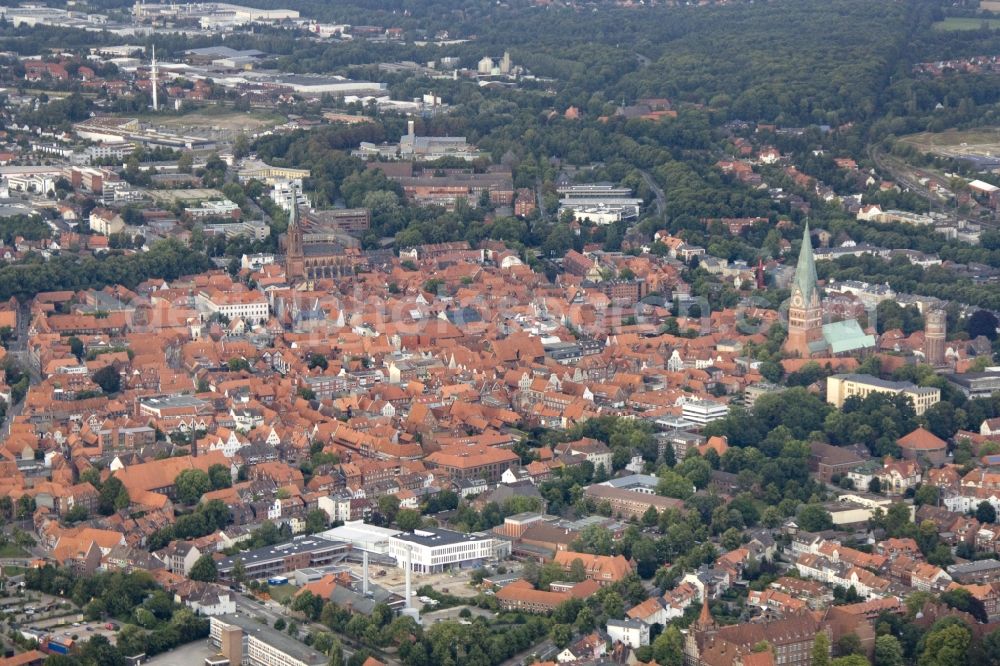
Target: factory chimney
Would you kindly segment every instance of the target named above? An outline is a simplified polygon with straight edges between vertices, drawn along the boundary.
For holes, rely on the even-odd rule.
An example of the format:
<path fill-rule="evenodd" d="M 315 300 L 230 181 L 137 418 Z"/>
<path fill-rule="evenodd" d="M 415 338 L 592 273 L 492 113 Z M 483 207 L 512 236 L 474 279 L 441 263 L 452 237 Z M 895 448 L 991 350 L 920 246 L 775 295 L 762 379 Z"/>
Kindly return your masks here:
<path fill-rule="evenodd" d="M 155 43 L 152 48 L 151 76 L 152 98 L 152 106 L 154 111 L 158 111 L 158 75 L 155 52 Z"/>

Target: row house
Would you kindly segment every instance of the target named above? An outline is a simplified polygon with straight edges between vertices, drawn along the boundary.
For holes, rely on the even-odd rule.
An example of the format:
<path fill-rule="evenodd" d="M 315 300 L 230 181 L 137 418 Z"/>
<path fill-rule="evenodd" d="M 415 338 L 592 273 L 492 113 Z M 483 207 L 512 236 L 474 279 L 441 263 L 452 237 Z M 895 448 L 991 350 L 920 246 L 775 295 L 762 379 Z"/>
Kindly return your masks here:
<path fill-rule="evenodd" d="M 845 588 L 854 588 L 858 594 L 865 598 L 879 597 L 886 596 L 891 582 L 866 570 L 843 562 L 834 562 L 822 556 L 810 554 L 803 554 L 796 560 L 795 565 L 800 575 L 832 585 L 839 585 Z"/>

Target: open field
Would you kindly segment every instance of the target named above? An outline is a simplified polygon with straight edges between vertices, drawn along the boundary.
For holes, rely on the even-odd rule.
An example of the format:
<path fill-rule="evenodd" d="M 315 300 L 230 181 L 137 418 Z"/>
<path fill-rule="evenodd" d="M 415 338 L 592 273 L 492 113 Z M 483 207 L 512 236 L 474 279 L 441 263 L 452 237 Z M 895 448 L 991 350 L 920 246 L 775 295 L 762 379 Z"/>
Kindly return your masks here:
<path fill-rule="evenodd" d="M 985 23 L 992 29 L 1000 28 L 1000 19 L 990 18 L 975 18 L 951 17 L 933 24 L 933 29 L 940 31 L 955 31 L 978 30 Z"/>
<path fill-rule="evenodd" d="M 273 112 L 261 110 L 254 110 L 247 112 L 240 112 L 224 107 L 213 106 L 177 116 L 142 115 L 139 120 L 180 133 L 206 131 L 241 131 L 254 132 L 272 127 L 287 120 L 282 116 Z"/>
<path fill-rule="evenodd" d="M 271 599 L 279 603 L 283 603 L 292 597 L 298 590 L 298 588 L 290 584 L 278 586 L 269 586 L 269 591 Z"/>
<path fill-rule="evenodd" d="M 1000 161 L 1000 128 L 979 128 L 970 130 L 950 130 L 934 133 L 924 132 L 903 137 L 899 139 L 922 152 L 932 153 L 941 156 L 963 159 L 970 159 L 977 161 L 987 159 Z"/>
<path fill-rule="evenodd" d="M 25 558 L 30 557 L 30 554 L 18 545 L 11 543 L 4 543 L 0 548 L 0 558 Z"/>

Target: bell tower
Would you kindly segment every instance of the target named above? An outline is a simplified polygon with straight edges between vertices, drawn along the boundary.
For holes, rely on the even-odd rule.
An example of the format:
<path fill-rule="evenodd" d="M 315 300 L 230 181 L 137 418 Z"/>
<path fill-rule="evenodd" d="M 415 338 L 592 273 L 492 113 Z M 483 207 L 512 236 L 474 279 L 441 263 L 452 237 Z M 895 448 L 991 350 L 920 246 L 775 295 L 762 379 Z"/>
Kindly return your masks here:
<path fill-rule="evenodd" d="M 286 240 L 286 263 L 285 267 L 286 279 L 290 282 L 305 278 L 305 269 L 302 228 L 299 221 L 298 202 L 294 201 L 290 212 Z"/>
<path fill-rule="evenodd" d="M 793 284 L 791 291 L 790 306 L 788 312 L 788 335 L 783 348 L 788 353 L 803 358 L 808 358 L 816 352 L 821 351 L 824 344 L 822 330 L 822 307 L 820 302 L 814 258 L 808 222 L 805 227 Z"/>

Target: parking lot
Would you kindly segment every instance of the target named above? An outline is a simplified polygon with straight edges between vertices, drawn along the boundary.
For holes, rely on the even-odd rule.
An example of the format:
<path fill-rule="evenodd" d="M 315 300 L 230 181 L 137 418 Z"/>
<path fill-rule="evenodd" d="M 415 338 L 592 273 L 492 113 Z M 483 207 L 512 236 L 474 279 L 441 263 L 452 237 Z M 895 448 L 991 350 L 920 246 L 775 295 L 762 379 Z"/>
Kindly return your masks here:
<path fill-rule="evenodd" d="M 62 640 L 72 639 L 83 642 L 88 640 L 95 635 L 100 635 L 104 636 L 114 645 L 117 638 L 116 631 L 107 628 L 107 622 L 74 622 L 67 625 L 58 627 L 51 627 L 45 631 L 52 637 Z"/>

